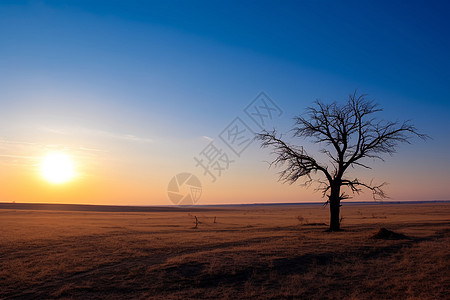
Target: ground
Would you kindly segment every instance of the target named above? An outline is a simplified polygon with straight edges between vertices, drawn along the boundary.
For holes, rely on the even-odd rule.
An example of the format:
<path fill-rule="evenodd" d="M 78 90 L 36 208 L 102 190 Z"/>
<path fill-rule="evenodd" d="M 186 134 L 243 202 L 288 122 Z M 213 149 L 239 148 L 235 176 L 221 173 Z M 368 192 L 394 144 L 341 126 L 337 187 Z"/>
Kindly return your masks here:
<path fill-rule="evenodd" d="M 201 298 L 242 299 L 445 299 L 450 291 L 450 203 L 425 204 L 343 205 L 342 232 L 331 233 L 325 232 L 329 211 L 320 205 L 274 206 L 259 206 L 207 209 L 198 208 L 139 212 L 52 211 L 48 210 L 0 209 L 0 299 L 51 298 L 82 299 L 93 298 L 122 299 L 133 298 L 196 299 Z M 377 239 L 373 237 L 381 227 L 404 235 L 397 239 Z M 195 230 L 194 216 L 198 216 L 199 224 Z"/>

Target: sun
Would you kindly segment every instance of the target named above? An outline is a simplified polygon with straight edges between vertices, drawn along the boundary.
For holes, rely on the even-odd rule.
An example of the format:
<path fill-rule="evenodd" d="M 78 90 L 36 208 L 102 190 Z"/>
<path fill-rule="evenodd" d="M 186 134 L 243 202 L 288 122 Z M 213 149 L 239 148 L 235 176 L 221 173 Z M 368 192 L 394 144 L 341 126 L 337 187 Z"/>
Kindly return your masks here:
<path fill-rule="evenodd" d="M 73 162 L 70 156 L 66 154 L 57 152 L 51 152 L 44 157 L 41 162 L 40 169 L 42 177 L 49 182 L 55 184 L 60 184 L 65 183 L 71 180 L 76 176 Z"/>

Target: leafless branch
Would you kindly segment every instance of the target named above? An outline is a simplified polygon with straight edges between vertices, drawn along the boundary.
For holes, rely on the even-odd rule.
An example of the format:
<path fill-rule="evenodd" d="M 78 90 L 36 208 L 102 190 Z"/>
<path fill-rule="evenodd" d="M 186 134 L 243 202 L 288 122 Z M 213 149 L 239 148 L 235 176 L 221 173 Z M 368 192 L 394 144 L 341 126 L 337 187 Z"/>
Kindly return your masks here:
<path fill-rule="evenodd" d="M 257 136 L 263 148 L 270 147 L 275 158 L 269 165 L 283 168 L 280 173 L 280 180 L 292 184 L 300 178 L 306 176 L 308 186 L 315 180 L 319 183 L 318 190 L 322 191 L 324 197 L 331 191 L 329 196 L 341 200 L 349 196 L 339 192 L 341 186 L 347 187 L 354 193 L 359 193 L 362 187 L 371 190 L 374 198 L 385 198 L 387 194 L 381 189 L 385 184 L 378 185 L 366 184 L 356 179 L 350 181 L 343 178 L 348 168 L 362 167 L 368 169 L 372 169 L 362 160 L 366 158 L 383 160 L 383 154 L 393 155 L 400 143 L 409 143 L 413 137 L 428 139 L 427 135 L 418 132 L 410 121 L 400 122 L 383 121 L 376 118 L 375 114 L 383 110 L 372 100 L 367 100 L 364 94 L 358 96 L 355 90 L 344 104 L 333 103 L 327 104 L 317 100 L 312 107 L 307 108 L 306 113 L 294 118 L 293 138 L 310 139 L 324 147 L 320 150 L 330 159 L 329 166 L 333 167 L 333 172 L 329 173 L 327 164 L 320 164 L 300 146 L 291 145 L 284 141 L 274 130 L 270 132 L 265 131 Z M 326 178 L 325 182 L 313 176 L 321 172 Z"/>

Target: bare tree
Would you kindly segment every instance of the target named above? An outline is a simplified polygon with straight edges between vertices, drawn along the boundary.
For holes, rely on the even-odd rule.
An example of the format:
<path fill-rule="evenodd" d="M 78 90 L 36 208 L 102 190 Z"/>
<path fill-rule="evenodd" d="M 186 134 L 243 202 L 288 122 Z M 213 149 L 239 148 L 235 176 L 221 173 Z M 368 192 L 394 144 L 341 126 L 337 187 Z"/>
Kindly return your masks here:
<path fill-rule="evenodd" d="M 410 143 L 410 139 L 415 136 L 426 139 L 426 135 L 419 133 L 415 127 L 408 121 L 401 122 L 392 122 L 380 120 L 374 117 L 375 113 L 382 111 L 373 101 L 366 99 L 366 95 L 359 95 L 355 92 L 349 96 L 348 101 L 343 105 L 336 103 L 326 104 L 317 100 L 312 107 L 307 108 L 306 113 L 294 118 L 293 137 L 310 139 L 315 143 L 323 145 L 321 152 L 328 156 L 330 160 L 327 165 L 317 161 L 301 146 L 293 145 L 283 140 L 281 136 L 274 130 L 270 132 L 264 131 L 257 135 L 263 148 L 270 147 L 276 158 L 271 162 L 270 166 L 282 167 L 279 177 L 280 181 L 292 184 L 301 178 L 305 178 L 305 184 L 319 183 L 319 189 L 327 199 L 326 204 L 330 205 L 330 231 L 340 231 L 340 211 L 341 201 L 350 197 L 342 191 L 346 188 L 352 192 L 359 194 L 363 188 L 370 190 L 374 199 L 387 197 L 382 187 L 387 183 L 377 185 L 363 182 L 357 178 L 352 179 L 346 176 L 350 167 L 360 167 L 370 169 L 363 161 L 364 157 L 383 160 L 382 155 L 386 153 L 392 155 L 396 150 L 399 143 Z"/>

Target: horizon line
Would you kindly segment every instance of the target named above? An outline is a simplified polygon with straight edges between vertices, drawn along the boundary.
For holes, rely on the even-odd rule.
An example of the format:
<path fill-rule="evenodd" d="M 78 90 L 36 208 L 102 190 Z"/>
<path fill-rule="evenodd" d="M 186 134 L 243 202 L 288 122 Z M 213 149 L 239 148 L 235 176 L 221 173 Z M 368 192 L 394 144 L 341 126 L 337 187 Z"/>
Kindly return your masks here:
<path fill-rule="evenodd" d="M 275 206 L 291 206 L 316 205 L 327 206 L 322 202 L 304 202 L 282 203 L 254 203 L 232 204 L 218 204 L 186 205 L 116 205 L 94 204 L 59 203 L 34 203 L 0 202 L 0 209 L 36 210 L 65 210 L 65 208 L 71 211 L 88 211 L 111 212 L 146 212 L 157 211 L 161 212 L 178 211 L 198 209 L 206 210 L 214 208 L 239 207 Z M 450 202 L 450 200 L 413 200 L 377 201 L 343 201 L 342 204 L 367 205 L 414 204 L 441 203 L 445 203 Z"/>

